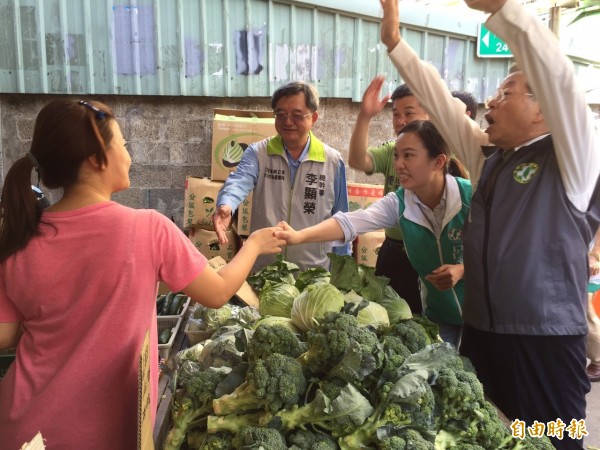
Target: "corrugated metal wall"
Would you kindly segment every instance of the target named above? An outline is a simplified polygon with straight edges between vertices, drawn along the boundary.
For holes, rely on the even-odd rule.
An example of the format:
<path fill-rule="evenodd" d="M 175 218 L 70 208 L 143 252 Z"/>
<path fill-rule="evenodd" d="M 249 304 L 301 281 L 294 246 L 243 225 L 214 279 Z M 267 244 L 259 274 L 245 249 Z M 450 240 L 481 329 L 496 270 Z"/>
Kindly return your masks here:
<path fill-rule="evenodd" d="M 351 98 L 359 102 L 366 86 L 376 74 L 387 73 L 390 88 L 395 87 L 400 81 L 380 42 L 378 9 L 371 6 L 363 14 L 354 0 L 349 0 L 351 12 L 316 6 L 310 2 L 257 0 L 0 0 L 0 93 L 59 93 L 239 97 L 269 96 L 277 86 L 294 78 L 314 83 L 323 97 Z M 442 31 L 428 30 L 422 24 L 423 17 L 407 22 L 402 34 L 422 57 L 435 65 L 452 89 L 467 89 L 481 100 L 496 87 L 506 73 L 508 61 L 495 59 L 482 60 L 475 57 L 475 27 L 449 23 Z M 439 16 L 434 21 L 426 14 L 427 24 L 441 22 Z M 465 34 L 448 32 L 453 29 L 464 30 Z"/>

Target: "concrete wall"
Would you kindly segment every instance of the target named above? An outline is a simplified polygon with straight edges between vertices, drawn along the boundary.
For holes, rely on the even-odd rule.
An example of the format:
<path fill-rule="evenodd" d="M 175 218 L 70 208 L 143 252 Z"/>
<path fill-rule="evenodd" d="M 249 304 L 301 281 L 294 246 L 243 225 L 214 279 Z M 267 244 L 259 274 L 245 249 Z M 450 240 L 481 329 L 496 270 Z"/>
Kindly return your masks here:
<path fill-rule="evenodd" d="M 172 218 L 181 226 L 183 221 L 184 182 L 187 175 L 210 177 L 210 157 L 212 133 L 212 113 L 214 108 L 227 108 L 257 110 L 270 110 L 270 98 L 165 97 L 131 96 L 92 97 L 107 104 L 115 111 L 125 137 L 131 144 L 133 164 L 130 171 L 131 187 L 128 191 L 115 194 L 114 201 L 136 208 L 153 208 Z M 45 104 L 59 97 L 46 95 L 0 94 L 0 184 L 13 162 L 24 155 L 29 149 L 36 115 Z M 359 104 L 347 99 L 321 99 L 320 117 L 313 130 L 320 139 L 341 151 L 346 161 L 348 153 L 347 147 L 358 111 Z M 391 122 L 391 108 L 389 104 L 382 114 L 373 121 L 370 138 L 373 146 L 393 137 Z M 349 168 L 347 176 L 349 181 L 383 183 L 383 177 L 379 175 L 368 177 Z M 61 192 L 46 192 L 52 201 L 60 199 Z"/>
<path fill-rule="evenodd" d="M 214 108 L 246 109 L 251 110 L 270 110 L 270 98 L 169 97 L 159 96 L 104 96 L 92 98 L 111 105 L 119 121 L 125 138 L 131 143 L 132 163 L 130 172 L 131 186 L 129 190 L 115 194 L 113 200 L 134 208 L 153 208 L 171 218 L 181 227 L 183 222 L 184 184 L 186 175 L 210 177 L 210 158 L 212 134 L 212 114 Z M 4 183 L 4 176 L 14 161 L 27 153 L 31 141 L 36 115 L 44 105 L 59 97 L 51 95 L 0 94 L 0 184 Z M 313 130 L 319 138 L 340 151 L 347 162 L 348 144 L 360 104 L 347 99 L 323 98 L 319 109 L 320 117 Z M 391 106 L 387 105 L 384 111 L 372 121 L 370 132 L 370 145 L 377 145 L 393 137 L 391 122 Z M 381 175 L 367 176 L 348 167 L 347 176 L 348 181 L 378 184 L 384 182 Z M 52 202 L 59 200 L 62 193 L 45 191 Z M 480 106 L 478 122 L 483 123 L 483 110 Z M 596 105 L 594 110 L 600 113 L 600 107 Z M 34 171 L 33 184 L 37 181 Z"/>

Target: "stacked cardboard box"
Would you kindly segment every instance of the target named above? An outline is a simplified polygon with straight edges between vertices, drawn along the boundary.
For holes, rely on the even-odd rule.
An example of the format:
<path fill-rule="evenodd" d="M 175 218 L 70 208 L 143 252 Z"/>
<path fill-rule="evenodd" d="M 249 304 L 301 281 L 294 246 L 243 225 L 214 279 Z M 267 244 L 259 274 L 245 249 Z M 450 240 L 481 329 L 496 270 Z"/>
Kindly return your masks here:
<path fill-rule="evenodd" d="M 237 251 L 238 234 L 245 237 L 249 234 L 251 210 L 252 192 L 239 206 L 233 221 L 233 230 L 228 231 L 227 236 L 229 242 L 226 246 L 219 244 L 212 220 L 212 216 L 216 209 L 216 198 L 228 175 L 236 170 L 245 149 L 251 144 L 276 134 L 273 113 L 269 111 L 250 111 L 214 109 L 211 161 L 211 178 L 186 177 L 185 186 L 184 211 L 184 228 L 189 230 L 189 236 L 196 247 L 209 259 L 220 255 L 225 261 L 229 261 Z"/>
<path fill-rule="evenodd" d="M 382 229 L 377 231 L 369 232 L 358 236 L 353 246 L 353 254 L 358 263 L 366 265 L 371 267 L 375 267 L 380 248 L 385 238 L 385 233 Z"/>
<path fill-rule="evenodd" d="M 358 209 L 364 209 L 384 196 L 384 185 L 378 185 L 359 183 L 347 183 L 347 187 L 349 204 L 349 210 L 354 211 Z"/>
<path fill-rule="evenodd" d="M 358 236 L 353 244 L 353 254 L 358 263 L 366 265 L 371 267 L 375 267 L 379 250 L 385 238 L 385 234 L 383 230 L 373 231 Z M 347 183 L 348 192 L 349 206 L 350 211 L 366 208 L 383 196 L 384 190 L 384 186 L 358 183 Z"/>

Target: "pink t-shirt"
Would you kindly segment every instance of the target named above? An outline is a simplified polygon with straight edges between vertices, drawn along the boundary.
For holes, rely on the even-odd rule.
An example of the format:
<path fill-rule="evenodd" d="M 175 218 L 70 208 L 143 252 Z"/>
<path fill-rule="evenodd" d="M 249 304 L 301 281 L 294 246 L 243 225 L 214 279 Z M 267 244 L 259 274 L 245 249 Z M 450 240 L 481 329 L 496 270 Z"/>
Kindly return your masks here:
<path fill-rule="evenodd" d="M 174 290 L 181 290 L 200 274 L 206 265 L 206 260 L 171 221 L 154 210 L 133 210 L 111 201 L 67 212 L 44 212 L 40 226 L 41 235 L 34 237 L 23 250 L 13 255 L 0 265 L 0 322 L 22 322 L 26 330 L 18 345 L 16 360 L 0 383 L 0 444 L 3 449 L 17 449 L 41 430 L 48 450 L 92 449 L 129 450 L 136 448 L 138 376 L 138 359 L 146 331 L 150 329 L 151 403 L 153 422 L 156 409 L 158 361 L 155 301 L 158 280 L 164 281 Z"/>

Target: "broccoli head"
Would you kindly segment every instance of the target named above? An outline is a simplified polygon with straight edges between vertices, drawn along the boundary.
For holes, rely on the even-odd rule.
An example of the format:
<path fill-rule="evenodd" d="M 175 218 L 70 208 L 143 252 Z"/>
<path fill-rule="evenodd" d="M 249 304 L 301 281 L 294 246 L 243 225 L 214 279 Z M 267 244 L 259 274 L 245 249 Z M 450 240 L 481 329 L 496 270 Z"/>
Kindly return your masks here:
<path fill-rule="evenodd" d="M 381 378 L 386 381 L 395 381 L 398 377 L 398 370 L 402 365 L 407 357 L 410 356 L 411 352 L 403 343 L 402 339 L 400 337 L 392 335 L 387 335 L 383 337 L 383 342 L 384 360 L 381 374 Z"/>
<path fill-rule="evenodd" d="M 273 429 L 249 426 L 245 426 L 238 431 L 233 439 L 232 443 L 234 450 L 249 450 L 253 449 L 260 450 L 288 450 L 285 440 L 281 433 L 277 430 Z"/>
<path fill-rule="evenodd" d="M 523 440 L 518 439 L 511 436 L 513 442 L 517 441 L 516 442 L 514 447 L 512 447 L 512 450 L 555 450 L 555 448 L 548 436 L 533 437 L 527 434 Z"/>
<path fill-rule="evenodd" d="M 434 382 L 436 390 L 441 391 L 441 396 L 443 407 L 443 421 L 454 420 L 462 420 L 470 415 L 472 411 L 480 409 L 481 405 L 485 402 L 482 384 L 473 373 L 462 370 L 458 370 L 446 368 L 442 368 Z"/>
<path fill-rule="evenodd" d="M 166 450 L 179 449 L 185 438 L 187 431 L 193 427 L 194 422 L 212 412 L 212 402 L 215 397 L 215 391 L 218 385 L 225 376 L 224 372 L 216 370 L 206 369 L 208 370 L 187 370 L 184 376 L 180 377 L 179 383 L 183 386 L 183 391 L 175 397 L 174 403 L 172 411 L 173 427 L 168 434 L 164 446 Z"/>
<path fill-rule="evenodd" d="M 389 334 L 399 337 L 404 345 L 413 353 L 423 350 L 426 346 L 432 343 L 430 337 L 425 329 L 418 322 L 413 319 L 402 321 L 391 326 L 388 331 Z"/>
<path fill-rule="evenodd" d="M 373 413 L 362 426 L 358 427 L 350 434 L 340 439 L 340 446 L 345 450 L 368 447 L 376 443 L 379 429 L 391 429 L 398 430 L 408 427 L 414 427 L 420 429 L 430 429 L 433 424 L 435 401 L 433 392 L 427 381 L 427 373 L 423 371 L 415 371 L 405 375 L 394 383 L 385 383 L 380 390 L 380 397 L 379 402 Z"/>
<path fill-rule="evenodd" d="M 330 312 L 322 319 L 316 332 L 308 332 L 307 341 L 308 347 L 307 352 L 300 356 L 299 360 L 309 368 L 315 375 L 327 375 L 331 377 L 336 377 L 348 382 L 360 381 L 373 372 L 381 367 L 383 360 L 382 349 L 377 334 L 365 327 L 359 326 L 357 318 L 349 314 Z"/>
<path fill-rule="evenodd" d="M 275 412 L 285 407 L 290 407 L 297 404 L 306 391 L 307 385 L 302 366 L 296 359 L 275 352 L 264 359 L 258 360 L 252 364 L 246 375 L 246 380 L 230 394 L 224 395 L 214 400 L 212 405 L 216 415 L 226 415 L 241 411 L 262 410 L 268 410 Z"/>
<path fill-rule="evenodd" d="M 289 446 L 289 450 L 336 450 L 339 448 L 337 444 L 330 435 L 321 432 L 305 429 L 296 429 L 287 435 L 286 439 Z"/>
<path fill-rule="evenodd" d="M 438 405 L 442 405 L 439 420 L 440 429 L 435 438 L 436 447 L 441 449 L 458 447 L 462 448 L 468 445 L 479 446 L 488 449 L 501 449 L 511 437 L 508 429 L 501 421 L 494 406 L 485 400 L 481 384 L 473 373 L 459 370 L 441 369 L 433 387 L 438 398 Z"/>
<path fill-rule="evenodd" d="M 290 408 L 281 410 L 272 415 L 265 415 L 261 420 L 261 425 L 275 428 L 285 431 L 297 429 L 304 429 L 309 425 L 329 432 L 332 436 L 337 437 L 350 433 L 358 426 L 363 424 L 373 411 L 371 404 L 352 384 L 349 383 L 338 391 L 333 383 L 323 388 L 326 390 L 316 389 L 314 400 L 302 406 L 296 405 Z M 332 395 L 338 394 L 334 397 L 328 397 L 325 392 Z"/>
<path fill-rule="evenodd" d="M 398 435 L 396 435 L 382 439 L 377 446 L 378 450 L 435 450 L 435 445 L 427 440 L 416 430 L 409 428 L 405 428 L 400 431 Z"/>
<path fill-rule="evenodd" d="M 441 342 L 441 339 L 439 335 L 439 326 L 433 322 L 424 315 L 414 314 L 412 320 L 422 326 L 425 330 L 429 339 L 428 340 L 428 344 L 436 342 Z"/>
<path fill-rule="evenodd" d="M 246 354 L 249 360 L 253 361 L 266 358 L 273 353 L 277 353 L 296 358 L 306 351 L 306 344 L 299 340 L 297 336 L 290 328 L 283 325 L 275 324 L 261 324 L 256 329 L 248 343 Z"/>

